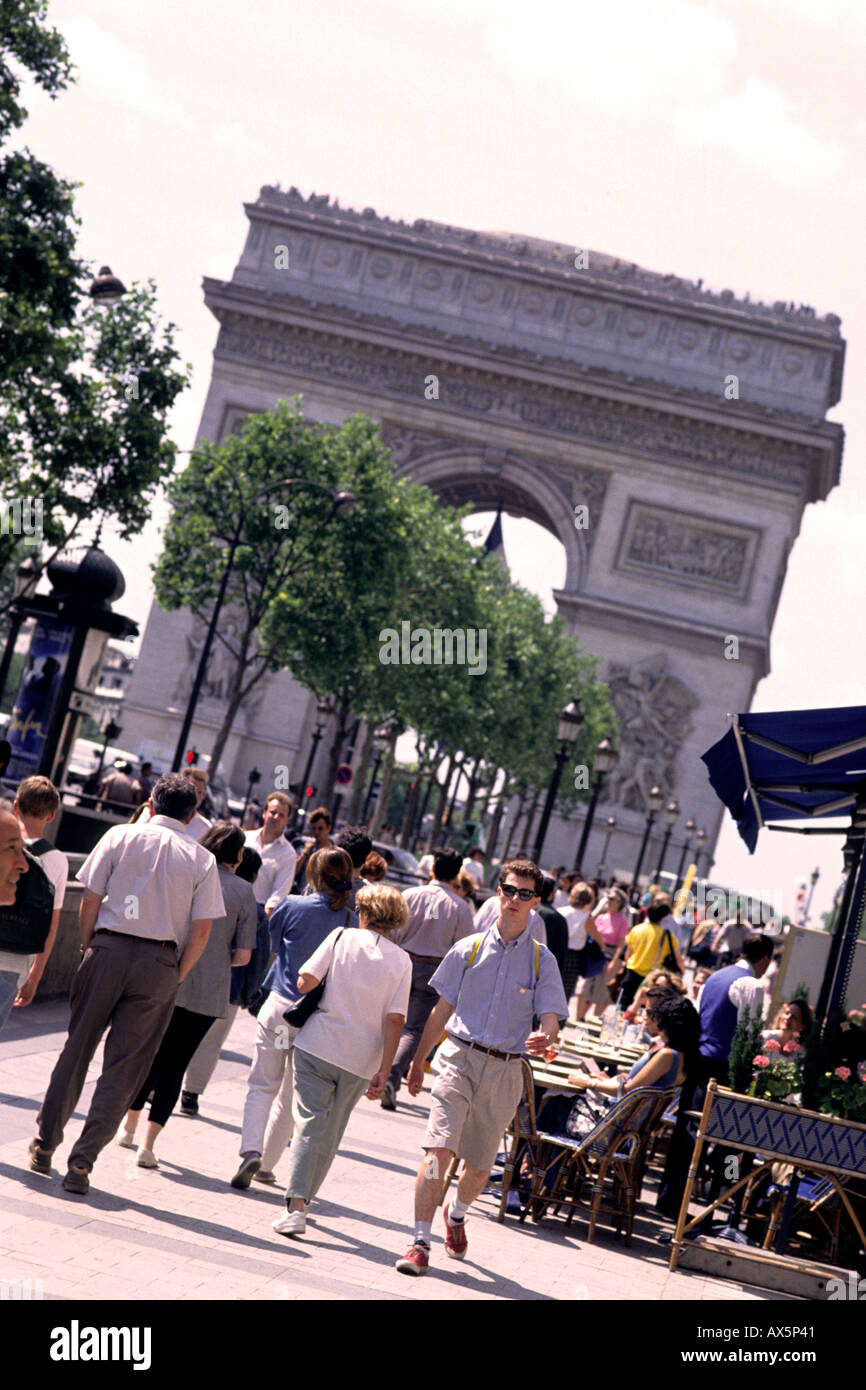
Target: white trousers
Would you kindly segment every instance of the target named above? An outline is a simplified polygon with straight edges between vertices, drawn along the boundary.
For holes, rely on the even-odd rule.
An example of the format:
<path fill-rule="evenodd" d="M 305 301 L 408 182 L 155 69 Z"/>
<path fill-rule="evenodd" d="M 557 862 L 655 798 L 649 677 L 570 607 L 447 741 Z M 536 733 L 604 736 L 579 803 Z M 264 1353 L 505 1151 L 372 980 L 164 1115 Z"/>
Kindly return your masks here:
<path fill-rule="evenodd" d="M 258 1014 L 253 1060 L 248 1079 L 240 1146 L 240 1154 L 255 1152 L 261 1154 L 263 1171 L 272 1171 L 291 1141 L 294 1127 L 292 1116 L 293 1076 L 293 1044 L 299 1030 L 285 1023 L 283 1015 L 293 1002 L 271 991 Z"/>

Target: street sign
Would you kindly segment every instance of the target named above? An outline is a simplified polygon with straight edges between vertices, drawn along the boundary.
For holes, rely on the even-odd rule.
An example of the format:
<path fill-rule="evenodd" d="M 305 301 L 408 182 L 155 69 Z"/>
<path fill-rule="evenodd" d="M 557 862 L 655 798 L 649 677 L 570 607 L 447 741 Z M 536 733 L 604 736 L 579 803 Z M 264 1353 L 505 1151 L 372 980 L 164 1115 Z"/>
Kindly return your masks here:
<path fill-rule="evenodd" d="M 69 706 L 70 710 L 83 714 L 92 715 L 95 707 L 95 701 L 92 693 L 74 690 L 70 696 L 69 701 Z"/>
<path fill-rule="evenodd" d="M 347 764 L 340 764 L 337 769 L 335 779 L 336 786 L 339 788 L 345 788 L 351 784 L 353 777 L 353 771 L 351 766 Z"/>

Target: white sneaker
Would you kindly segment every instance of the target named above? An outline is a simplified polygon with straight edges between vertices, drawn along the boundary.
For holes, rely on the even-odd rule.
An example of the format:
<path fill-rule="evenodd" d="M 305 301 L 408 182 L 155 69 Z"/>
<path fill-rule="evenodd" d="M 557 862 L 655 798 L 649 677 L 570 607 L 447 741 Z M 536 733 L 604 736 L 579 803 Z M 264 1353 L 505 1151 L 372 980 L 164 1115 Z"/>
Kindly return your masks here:
<path fill-rule="evenodd" d="M 271 1224 L 275 1232 L 288 1236 L 296 1236 L 304 1234 L 306 1226 L 306 1211 L 287 1211 Z"/>
<path fill-rule="evenodd" d="M 137 1166 L 149 1169 L 157 1169 L 159 1164 L 152 1150 L 144 1148 L 140 1152 L 137 1161 Z"/>
<path fill-rule="evenodd" d="M 118 1140 L 118 1145 L 125 1149 L 134 1149 L 136 1144 L 134 1135 L 124 1131 L 120 1138 Z"/>

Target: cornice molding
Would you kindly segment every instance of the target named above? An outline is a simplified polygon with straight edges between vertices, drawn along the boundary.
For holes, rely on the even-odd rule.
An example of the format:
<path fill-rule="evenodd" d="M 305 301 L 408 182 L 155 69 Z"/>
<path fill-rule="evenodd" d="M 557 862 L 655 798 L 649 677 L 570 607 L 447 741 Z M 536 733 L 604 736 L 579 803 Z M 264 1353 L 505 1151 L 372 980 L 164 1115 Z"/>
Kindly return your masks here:
<path fill-rule="evenodd" d="M 838 479 L 840 434 L 827 424 L 811 446 L 783 436 L 775 421 L 773 431 L 759 434 L 756 422 L 741 428 L 608 398 L 602 395 L 517 379 L 492 371 L 433 361 L 412 354 L 275 323 L 211 303 L 222 325 L 215 351 L 217 362 L 244 362 L 271 369 L 277 374 L 352 386 L 392 399 L 401 399 L 430 413 L 431 426 L 439 414 L 493 420 L 534 432 L 622 452 L 638 453 L 742 478 L 753 483 L 798 494 L 803 501 L 825 496 Z M 439 365 L 441 394 L 436 401 L 424 401 L 425 377 Z"/>
<path fill-rule="evenodd" d="M 314 305 L 392 318 L 404 332 L 436 324 L 442 332 L 472 333 L 492 351 L 518 343 L 541 360 L 581 367 L 622 367 L 637 378 L 674 388 L 702 390 L 721 398 L 730 373 L 738 376 L 740 399 L 818 420 L 840 396 L 844 348 L 835 314 L 819 321 L 808 307 L 768 306 L 737 299 L 728 291 L 717 297 L 676 276 L 663 276 L 592 251 L 588 268 L 574 269 L 574 252 L 553 243 L 480 233 L 423 222 L 412 228 L 366 213 L 347 213 L 322 199 L 309 201 L 268 188 L 257 203 L 245 205 L 251 225 L 233 282 L 262 289 L 277 298 L 289 293 Z"/>

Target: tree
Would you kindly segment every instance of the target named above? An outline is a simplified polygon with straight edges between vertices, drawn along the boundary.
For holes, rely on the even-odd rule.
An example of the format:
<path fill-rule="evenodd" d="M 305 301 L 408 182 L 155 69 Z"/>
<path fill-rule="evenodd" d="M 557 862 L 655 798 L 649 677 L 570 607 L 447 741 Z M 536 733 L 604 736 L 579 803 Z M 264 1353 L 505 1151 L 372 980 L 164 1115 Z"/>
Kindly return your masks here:
<path fill-rule="evenodd" d="M 6 501 L 16 498 L 41 506 L 41 527 L 49 558 L 70 543 L 85 522 L 114 518 L 124 539 L 139 533 L 148 520 L 155 491 L 171 474 L 176 450 L 165 438 L 168 413 L 189 378 L 175 369 L 174 326 L 158 324 L 153 283 L 134 287 L 117 306 L 104 313 L 88 298 L 88 283 L 93 271 L 74 255 L 78 221 L 74 211 L 74 187 L 26 149 L 4 149 L 0 161 L 0 489 Z M 71 81 L 69 55 L 60 33 L 45 27 L 46 0 L 22 0 L 4 9 L 0 43 L 0 145 L 5 146 L 28 115 L 20 102 L 22 69 L 54 99 Z M 6 576 L 21 556 L 23 537 L 6 526 L 0 536 L 0 576 Z M 7 611 L 11 601 L 8 582 L 0 594 L 0 613 Z"/>
<path fill-rule="evenodd" d="M 202 442 L 168 491 L 174 508 L 165 533 L 165 548 L 153 571 L 157 601 L 168 611 L 187 606 L 203 621 L 210 616 L 225 566 L 227 547 L 239 536 L 224 615 L 215 637 L 228 658 L 227 709 L 209 759 L 216 768 L 240 707 L 267 673 L 287 668 L 314 693 L 334 696 L 341 736 L 345 735 L 357 690 L 349 678 L 369 633 L 393 607 L 410 559 L 408 536 L 401 514 L 400 495 L 374 424 L 358 415 L 339 428 L 305 422 L 300 402 L 279 402 L 273 410 L 249 417 L 240 437 L 231 436 L 220 446 Z M 331 500 L 320 488 L 350 488 L 357 498 L 353 515 L 328 522 Z M 288 478 L 308 479 L 318 488 L 274 486 Z"/>

